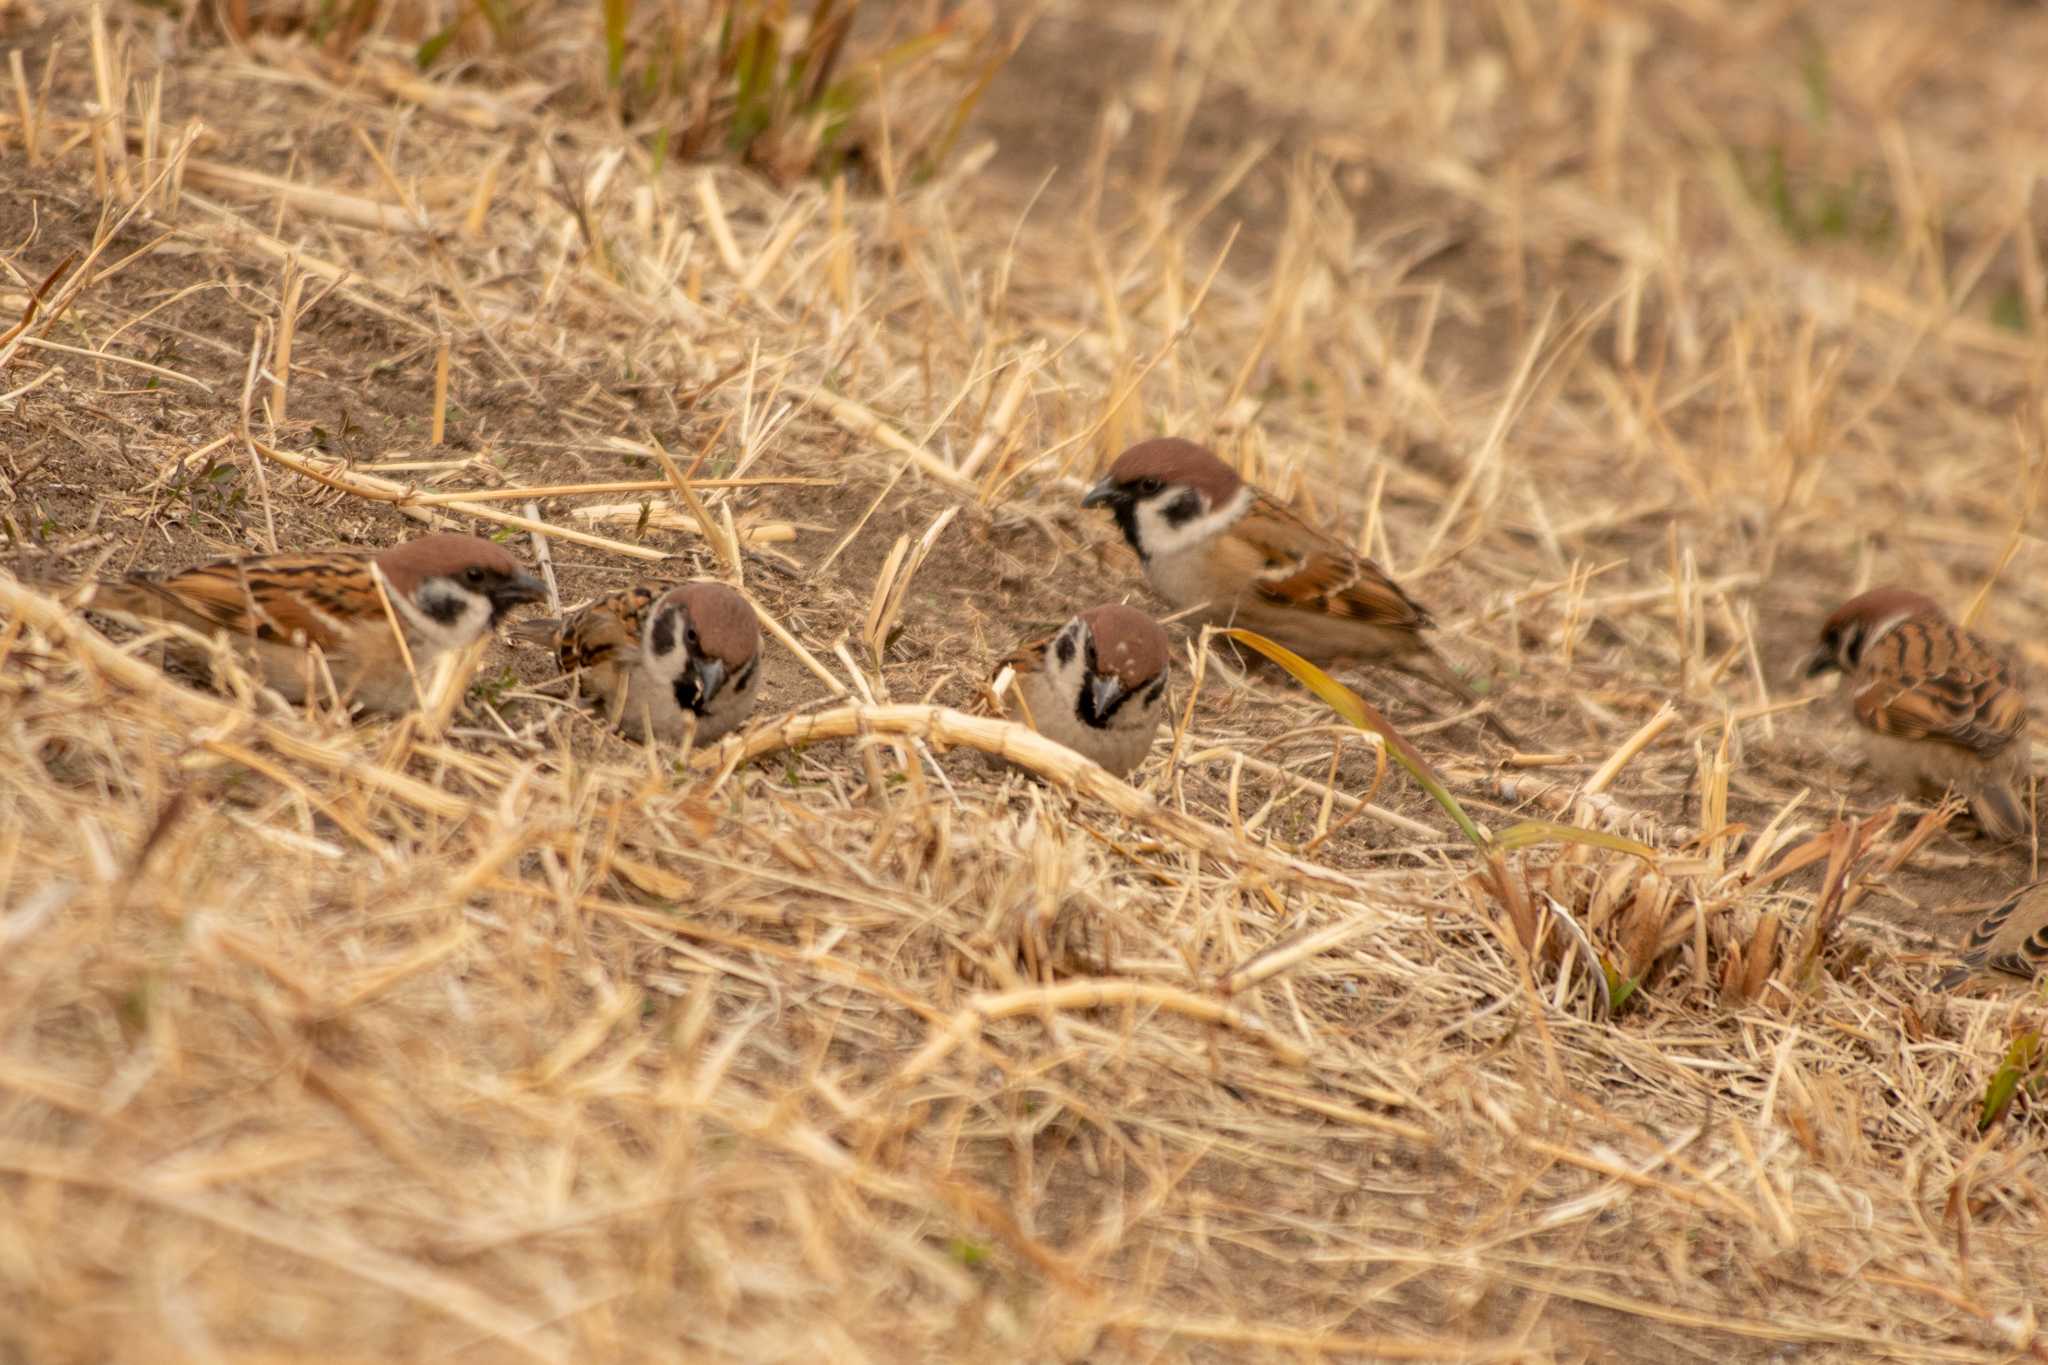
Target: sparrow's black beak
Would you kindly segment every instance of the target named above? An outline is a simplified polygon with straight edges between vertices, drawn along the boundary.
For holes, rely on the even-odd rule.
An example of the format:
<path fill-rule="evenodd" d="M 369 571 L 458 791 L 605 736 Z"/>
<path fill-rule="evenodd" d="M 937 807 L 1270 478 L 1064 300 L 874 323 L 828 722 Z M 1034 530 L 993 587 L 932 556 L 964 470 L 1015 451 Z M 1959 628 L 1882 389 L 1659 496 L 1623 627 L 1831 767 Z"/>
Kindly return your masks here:
<path fill-rule="evenodd" d="M 1128 491 L 1106 477 L 1093 486 L 1084 496 L 1081 502 L 1082 508 L 1093 508 L 1103 506 L 1117 506 L 1131 501 L 1131 496 Z"/>
<path fill-rule="evenodd" d="M 544 600 L 546 596 L 546 586 L 534 576 L 521 571 L 502 579 L 486 591 L 492 605 L 494 622 L 515 607 Z"/>
<path fill-rule="evenodd" d="M 726 682 L 727 670 L 723 663 L 715 659 L 693 657 L 676 686 L 677 700 L 685 709 L 701 714 L 709 707 Z"/>
<path fill-rule="evenodd" d="M 1087 683 L 1090 693 L 1092 713 L 1098 722 L 1107 722 L 1128 691 L 1115 675 L 1098 674 Z"/>

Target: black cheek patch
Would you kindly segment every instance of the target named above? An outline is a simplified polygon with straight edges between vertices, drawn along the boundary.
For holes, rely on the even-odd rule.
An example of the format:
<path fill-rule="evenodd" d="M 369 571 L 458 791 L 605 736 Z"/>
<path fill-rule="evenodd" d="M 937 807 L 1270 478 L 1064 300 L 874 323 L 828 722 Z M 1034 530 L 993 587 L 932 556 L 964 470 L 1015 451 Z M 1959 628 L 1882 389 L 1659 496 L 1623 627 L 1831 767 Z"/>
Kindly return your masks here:
<path fill-rule="evenodd" d="M 1853 670 L 1860 664 L 1863 630 L 1861 626 L 1850 626 L 1834 643 L 1833 653 L 1846 669 Z"/>
<path fill-rule="evenodd" d="M 732 685 L 735 692 L 743 692 L 747 690 L 754 675 L 754 666 L 751 661 L 741 671 Z"/>
<path fill-rule="evenodd" d="M 1062 634 L 1056 641 L 1054 650 L 1061 665 L 1071 665 L 1075 657 L 1075 646 L 1071 635 Z"/>
<path fill-rule="evenodd" d="M 652 624 L 649 640 L 650 651 L 657 655 L 667 655 L 673 651 L 676 640 L 676 612 L 668 611 L 658 615 Z"/>
<path fill-rule="evenodd" d="M 451 626 L 461 618 L 469 604 L 469 595 L 445 580 L 441 591 L 421 594 L 419 605 L 427 617 L 444 626 Z"/>
<path fill-rule="evenodd" d="M 1203 510 L 1201 497 L 1194 489 L 1186 489 L 1166 504 L 1161 513 L 1168 526 L 1177 529 L 1200 516 Z"/>
<path fill-rule="evenodd" d="M 1142 559 L 1146 557 L 1137 524 L 1137 509 L 1136 502 L 1126 499 L 1117 501 L 1113 506 L 1114 517 L 1127 543 Z"/>
<path fill-rule="evenodd" d="M 1164 679 L 1161 679 L 1144 695 L 1144 704 L 1149 707 L 1158 703 L 1163 695 L 1166 685 Z"/>

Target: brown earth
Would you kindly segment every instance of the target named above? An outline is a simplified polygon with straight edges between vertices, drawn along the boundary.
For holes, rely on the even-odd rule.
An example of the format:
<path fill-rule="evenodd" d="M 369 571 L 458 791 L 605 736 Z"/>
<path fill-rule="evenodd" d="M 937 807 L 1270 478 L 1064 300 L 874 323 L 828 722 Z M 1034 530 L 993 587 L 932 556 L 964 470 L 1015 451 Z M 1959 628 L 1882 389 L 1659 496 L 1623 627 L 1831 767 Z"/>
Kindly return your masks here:
<path fill-rule="evenodd" d="M 621 741 L 562 700 L 537 654 L 497 650 L 451 731 L 207 710 L 141 686 L 72 632 L 9 620 L 0 634 L 0 1180 L 18 1214 L 0 1235 L 0 1359 L 1023 1359 L 2007 1359 L 2041 1354 L 2045 1162 L 2037 1098 L 1982 1135 L 1976 1106 L 2039 998 L 1980 1006 L 1930 996 L 1927 963 L 2037 862 L 1956 826 L 1907 851 L 1901 812 L 1812 972 L 1785 961 L 1757 999 L 1728 998 L 1719 973 L 1774 915 L 1791 945 L 1814 932 L 1822 863 L 1761 887 L 1733 874 L 1885 807 L 1832 710 L 1787 677 L 1830 605 L 1876 580 L 1913 581 L 1962 612 L 1988 582 L 1978 627 L 2042 664 L 2035 499 L 2043 445 L 2048 17 L 2016 4 L 1154 4 L 1050 3 L 987 93 L 956 169 L 894 195 L 778 186 L 725 166 L 656 164 L 643 138 L 522 80 L 565 54 L 498 55 L 420 83 L 396 40 L 339 61 L 296 39 L 220 46 L 150 8 L 108 12 L 130 135 L 117 153 L 96 105 L 91 25 L 69 4 L 0 8 L 33 87 L 54 53 L 33 156 L 18 112 L 0 117 L 0 318 L 63 260 L 97 253 L 87 286 L 0 371 L 0 569 L 36 587 L 278 546 L 392 543 L 420 521 L 267 460 L 238 431 L 251 346 L 268 360 L 290 252 L 347 272 L 296 324 L 287 421 L 252 394 L 256 440 L 438 492 L 661 478 L 655 442 L 696 476 L 799 480 L 704 493 L 741 529 L 794 530 L 744 553 L 742 581 L 834 680 L 779 646 L 768 655 L 765 712 L 825 710 L 839 694 L 963 705 L 1014 641 L 1106 596 L 1147 603 L 1131 557 L 1076 493 L 1124 441 L 1163 430 L 1201 437 L 1388 564 L 1439 616 L 1444 645 L 1551 764 L 1524 766 L 1475 724 L 1376 674 L 1352 679 L 1416 740 L 1483 824 L 1555 814 L 1504 796 L 1502 776 L 1582 781 L 1669 702 L 1677 716 L 1613 783 L 1618 825 L 1654 843 L 1677 927 L 1627 1010 L 1609 1018 L 1568 948 L 1523 965 L 1445 814 L 1351 734 L 1278 674 L 1212 662 L 1185 729 L 1139 783 L 1238 851 L 1198 853 L 1171 825 L 898 740 L 782 748 L 723 779 Z M 729 575 L 699 532 L 575 518 L 593 500 L 676 509 L 658 492 L 539 499 L 544 518 L 611 541 L 550 547 L 565 603 L 647 576 Z M 143 158 L 149 80 L 162 75 L 162 138 L 203 123 L 192 161 L 262 172 L 331 196 L 263 194 L 193 171 L 103 235 L 168 163 Z M 953 509 L 878 660 L 859 636 L 891 547 Z M 1016 965 L 1031 923 L 1074 948 L 1041 983 Z M 429 226 L 364 229 L 346 208 L 410 197 Z M 453 365 L 444 443 L 430 445 L 440 337 Z M 1565 898 L 1578 873 L 1542 851 L 1522 865 Z M 1597 852 L 1587 875 L 1632 893 L 1635 863 Z M 893 434 L 830 410 L 818 390 L 854 399 Z M 1289 852 L 1320 871 L 1279 875 L 1254 850 Z"/>

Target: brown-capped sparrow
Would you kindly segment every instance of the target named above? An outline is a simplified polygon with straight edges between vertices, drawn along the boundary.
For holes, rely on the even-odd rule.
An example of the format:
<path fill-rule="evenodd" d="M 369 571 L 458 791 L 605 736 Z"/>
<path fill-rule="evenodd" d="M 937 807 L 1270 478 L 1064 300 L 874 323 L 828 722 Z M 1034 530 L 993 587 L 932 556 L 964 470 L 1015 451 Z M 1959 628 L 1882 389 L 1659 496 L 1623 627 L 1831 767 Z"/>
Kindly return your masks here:
<path fill-rule="evenodd" d="M 1011 688 L 1022 720 L 1040 733 L 1090 759 L 1114 775 L 1127 776 L 1148 754 L 1164 714 L 1170 652 L 1166 633 L 1148 615 L 1126 606 L 1108 603 L 1072 617 L 1057 633 L 1022 644 L 999 668 L 991 688 L 1000 699 Z"/>
<path fill-rule="evenodd" d="M 2017 891 L 1975 925 L 1966 942 L 1959 966 L 1944 974 L 1936 983 L 1938 989 L 1953 990 L 1980 972 L 1990 971 L 2032 980 L 2048 968 L 2048 882 L 2036 882 Z"/>
<path fill-rule="evenodd" d="M 1838 669 L 1848 680 L 1843 691 L 1867 759 L 1881 778 L 1912 795 L 1937 797 L 1952 789 L 1964 798 L 1980 826 L 1995 839 L 2015 840 L 2027 836 L 2028 822 L 2021 793 L 2028 768 L 2027 707 L 2016 666 L 1999 648 L 1949 620 L 1938 605 L 1923 594 L 1895 586 L 1874 589 L 1849 600 L 1828 618 L 1804 672 L 1810 677 Z"/>
<path fill-rule="evenodd" d="M 1109 507 L 1156 593 L 1178 609 L 1199 607 L 1202 622 L 1242 626 L 1269 637 L 1322 667 L 1352 662 L 1389 666 L 1438 685 L 1471 705 L 1480 699 L 1439 657 L 1422 633 L 1433 625 L 1429 614 L 1372 560 L 1359 556 L 1246 482 L 1217 456 L 1190 440 L 1166 438 L 1144 441 L 1123 452 L 1083 500 L 1083 507 Z M 1505 726 L 1489 714 L 1487 721 L 1512 739 Z"/>
<path fill-rule="evenodd" d="M 632 738 L 680 741 L 692 732 L 699 743 L 715 741 L 745 722 L 755 706 L 760 629 L 754 609 L 740 593 L 722 583 L 697 580 L 677 586 L 641 585 L 612 593 L 560 619 L 533 617 L 513 629 L 519 637 L 550 648 L 564 671 L 581 671 L 582 681 L 607 704 L 609 716 Z"/>
<path fill-rule="evenodd" d="M 446 533 L 421 537 L 381 551 L 344 549 L 221 560 L 166 575 L 137 574 L 89 585 L 79 604 L 86 609 L 140 622 L 166 621 L 209 635 L 223 631 L 252 656 L 266 683 L 294 704 L 325 691 L 309 651 L 317 648 L 341 700 L 372 710 L 398 713 L 416 704 L 416 684 L 442 654 L 469 646 L 495 627 L 515 606 L 540 600 L 546 591 L 502 546 L 470 535 Z"/>

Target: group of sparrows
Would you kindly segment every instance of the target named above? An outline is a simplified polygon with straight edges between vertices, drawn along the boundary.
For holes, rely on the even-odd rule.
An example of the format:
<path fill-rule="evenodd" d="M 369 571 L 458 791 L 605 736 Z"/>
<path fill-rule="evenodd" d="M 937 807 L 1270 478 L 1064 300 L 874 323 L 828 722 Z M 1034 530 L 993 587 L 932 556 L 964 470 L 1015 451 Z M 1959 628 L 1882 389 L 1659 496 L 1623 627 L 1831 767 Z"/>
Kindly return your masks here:
<path fill-rule="evenodd" d="M 268 684 L 293 703 L 323 695 L 387 713 L 413 706 L 418 679 L 441 654 L 473 644 L 517 607 L 544 599 L 545 587 L 501 546 L 469 535 L 434 534 L 377 552 L 348 550 L 224 560 L 164 576 L 138 574 L 89 586 L 81 606 L 128 619 L 169 621 L 243 642 Z M 1082 507 L 1109 509 L 1155 594 L 1196 624 L 1239 624 L 1320 665 L 1367 664 L 1396 668 L 1479 703 L 1424 637 L 1432 618 L 1379 565 L 1305 522 L 1195 442 L 1167 437 L 1131 446 L 1083 497 Z M 2014 664 L 1998 648 L 1951 620 L 1927 596 L 1894 586 L 1860 594 L 1828 618 L 1806 673 L 1843 672 L 1850 713 L 1874 771 L 1914 795 L 1959 794 L 1989 836 L 2018 840 L 2031 828 L 2020 789 L 2029 768 L 2026 703 Z M 716 740 L 743 724 L 754 709 L 760 633 L 754 609 L 738 591 L 713 581 L 619 590 L 562 618 L 526 619 L 512 629 L 582 679 L 620 729 L 641 740 Z M 1122 777 L 1148 754 L 1164 715 L 1171 646 L 1157 620 L 1114 602 L 1083 611 L 1050 636 L 1024 643 L 998 669 L 999 691 L 1014 697 L 1023 722 Z M 2048 963 L 2048 883 L 2020 891 L 1973 932 L 1959 977 L 1982 967 L 2030 976 Z"/>

